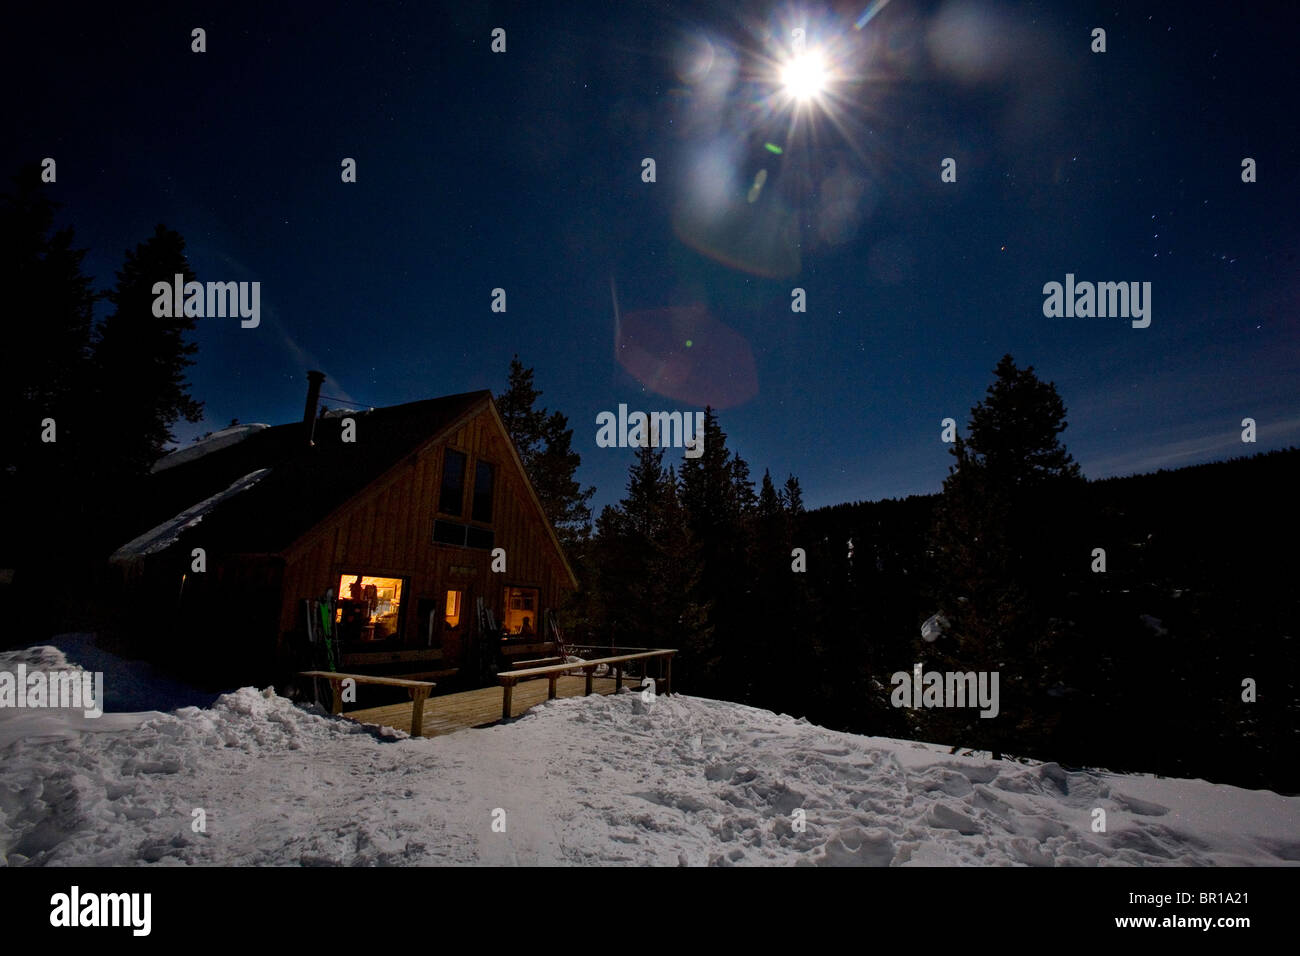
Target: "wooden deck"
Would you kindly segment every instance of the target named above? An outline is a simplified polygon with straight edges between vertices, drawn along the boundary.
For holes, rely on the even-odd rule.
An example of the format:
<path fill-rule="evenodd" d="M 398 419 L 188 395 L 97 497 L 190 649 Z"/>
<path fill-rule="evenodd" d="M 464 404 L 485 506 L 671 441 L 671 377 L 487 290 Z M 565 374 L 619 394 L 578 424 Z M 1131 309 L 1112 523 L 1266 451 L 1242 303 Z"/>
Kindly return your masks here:
<path fill-rule="evenodd" d="M 424 702 L 423 736 L 430 737 L 493 723 L 502 719 L 503 688 L 498 685 L 480 689 L 430 698 Z M 344 716 L 360 722 L 390 727 L 409 733 L 411 728 L 412 704 L 408 701 L 387 706 L 347 711 Z M 511 717 L 518 717 L 531 707 L 547 700 L 549 680 L 532 680 L 518 684 L 514 689 L 511 710 Z M 578 676 L 564 676 L 557 680 L 557 698 L 583 696 L 585 687 L 585 678 Z M 615 691 L 615 679 L 610 678 L 593 678 L 593 693 L 609 694 Z M 625 677 L 623 686 L 631 688 L 633 681 Z"/>

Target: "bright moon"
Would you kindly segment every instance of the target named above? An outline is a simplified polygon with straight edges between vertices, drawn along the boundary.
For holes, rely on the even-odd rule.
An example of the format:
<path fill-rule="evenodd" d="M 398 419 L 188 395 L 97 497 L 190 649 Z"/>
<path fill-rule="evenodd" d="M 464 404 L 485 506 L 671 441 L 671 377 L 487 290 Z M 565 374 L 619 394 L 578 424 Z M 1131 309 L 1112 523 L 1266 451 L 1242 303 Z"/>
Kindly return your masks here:
<path fill-rule="evenodd" d="M 803 101 L 811 100 L 824 90 L 827 76 L 825 66 L 820 56 L 813 53 L 807 53 L 798 56 L 784 65 L 781 74 L 781 80 L 785 88 L 796 100 Z"/>

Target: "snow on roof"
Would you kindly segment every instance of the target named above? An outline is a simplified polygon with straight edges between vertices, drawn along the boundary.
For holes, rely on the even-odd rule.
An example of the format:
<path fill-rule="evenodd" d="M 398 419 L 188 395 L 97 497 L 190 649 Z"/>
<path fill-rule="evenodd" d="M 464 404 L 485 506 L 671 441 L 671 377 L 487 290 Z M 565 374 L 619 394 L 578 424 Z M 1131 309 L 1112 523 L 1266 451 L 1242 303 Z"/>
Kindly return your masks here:
<path fill-rule="evenodd" d="M 158 459 L 151 468 L 151 473 L 156 473 L 202 457 L 210 453 L 237 443 L 254 433 L 269 428 L 267 424 L 254 423 L 243 425 L 235 425 L 220 430 L 203 439 L 192 444 L 175 450 Z"/>
<path fill-rule="evenodd" d="M 125 562 L 164 550 L 176 542 L 185 530 L 197 524 L 222 502 L 251 487 L 268 474 L 271 469 L 261 469 L 242 477 L 231 484 L 228 488 L 192 506 L 179 514 L 146 532 L 122 546 L 109 557 L 112 562 Z"/>

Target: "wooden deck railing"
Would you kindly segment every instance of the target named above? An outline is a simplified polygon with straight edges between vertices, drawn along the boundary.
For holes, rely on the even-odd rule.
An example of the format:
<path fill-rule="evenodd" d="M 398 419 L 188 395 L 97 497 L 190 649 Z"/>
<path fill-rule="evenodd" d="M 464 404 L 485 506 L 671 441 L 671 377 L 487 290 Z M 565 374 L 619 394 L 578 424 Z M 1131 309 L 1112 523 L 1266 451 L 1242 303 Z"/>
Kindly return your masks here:
<path fill-rule="evenodd" d="M 342 715 L 342 683 L 349 679 L 356 684 L 369 684 L 401 688 L 407 690 L 412 700 L 411 736 L 420 737 L 422 733 L 425 700 L 436 686 L 433 682 L 328 671 L 313 670 L 300 672 L 302 677 L 327 679 L 331 686 L 333 696 L 331 714 Z"/>
<path fill-rule="evenodd" d="M 584 659 L 581 664 L 565 663 L 498 673 L 498 679 L 503 688 L 502 719 L 510 719 L 513 688 L 520 681 L 545 678 L 550 682 L 548 699 L 556 699 L 556 682 L 560 676 L 578 671 L 584 672 L 586 680 L 585 695 L 592 694 L 594 671 L 603 664 L 614 671 L 616 683 L 615 692 L 622 688 L 624 664 L 631 661 L 646 661 L 657 659 L 662 662 L 660 684 L 657 693 L 671 693 L 671 665 L 676 649 L 626 649 L 634 652 L 592 659 Z"/>

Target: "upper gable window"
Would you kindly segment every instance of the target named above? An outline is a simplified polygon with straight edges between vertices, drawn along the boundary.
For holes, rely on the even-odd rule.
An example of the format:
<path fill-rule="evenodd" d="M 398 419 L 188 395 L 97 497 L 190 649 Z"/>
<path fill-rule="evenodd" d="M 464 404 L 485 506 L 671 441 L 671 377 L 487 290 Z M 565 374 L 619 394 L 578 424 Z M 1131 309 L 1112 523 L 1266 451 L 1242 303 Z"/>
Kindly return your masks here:
<path fill-rule="evenodd" d="M 444 465 L 438 509 L 441 513 L 457 516 L 463 515 L 464 501 L 464 489 L 467 458 L 465 453 L 448 448 L 444 453 Z"/>
<path fill-rule="evenodd" d="M 471 517 L 474 521 L 488 523 L 492 522 L 492 506 L 494 475 L 494 469 L 491 463 L 479 460 L 476 465 Z"/>

